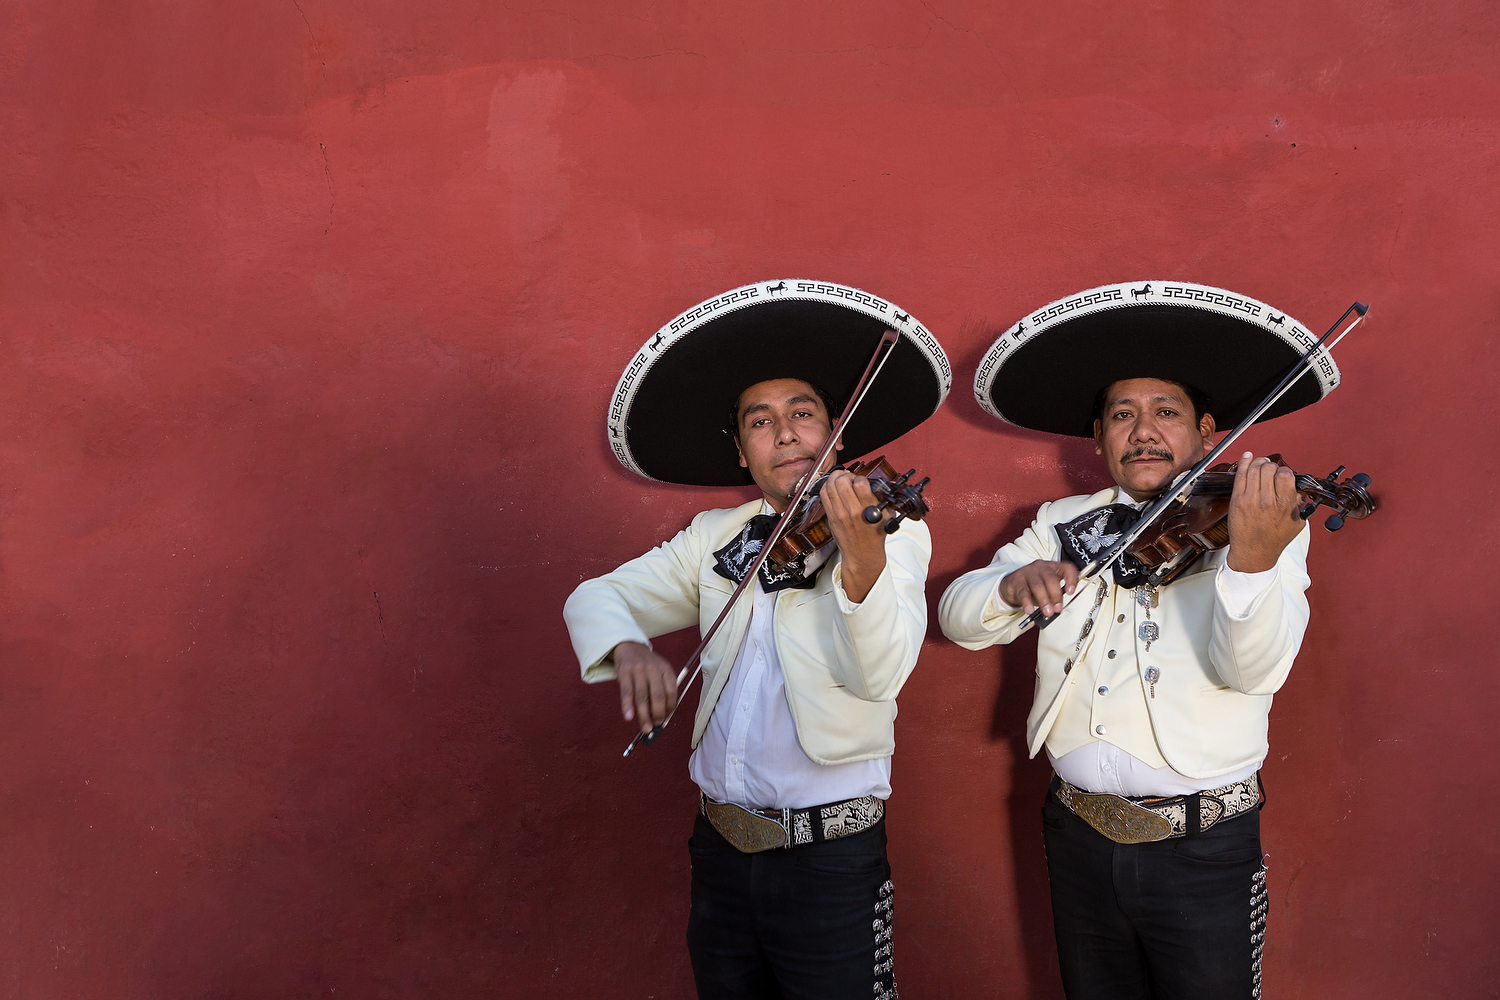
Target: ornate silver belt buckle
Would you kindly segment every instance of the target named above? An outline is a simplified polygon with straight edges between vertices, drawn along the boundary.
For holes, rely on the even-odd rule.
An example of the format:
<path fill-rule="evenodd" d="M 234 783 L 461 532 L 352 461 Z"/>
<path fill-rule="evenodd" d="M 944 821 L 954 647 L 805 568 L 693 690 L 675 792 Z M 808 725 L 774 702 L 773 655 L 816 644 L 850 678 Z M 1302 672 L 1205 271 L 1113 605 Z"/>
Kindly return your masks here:
<path fill-rule="evenodd" d="M 704 797 L 704 811 L 711 824 L 730 844 L 743 853 L 755 853 L 787 846 L 789 842 L 788 832 L 785 826 L 775 820 L 750 811 L 731 803 L 718 803 Z"/>

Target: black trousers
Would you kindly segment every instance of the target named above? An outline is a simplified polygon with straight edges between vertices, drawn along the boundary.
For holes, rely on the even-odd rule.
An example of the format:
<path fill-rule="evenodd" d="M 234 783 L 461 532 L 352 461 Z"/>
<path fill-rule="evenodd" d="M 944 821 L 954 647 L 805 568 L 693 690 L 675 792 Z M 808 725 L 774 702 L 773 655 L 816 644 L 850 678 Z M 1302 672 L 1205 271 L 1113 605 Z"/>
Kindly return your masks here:
<path fill-rule="evenodd" d="M 1042 815 L 1060 966 L 1066 997 L 1074 1000 L 1248 1000 L 1260 994 L 1260 959 L 1266 912 L 1265 887 L 1257 810 L 1224 821 L 1196 836 L 1135 845 L 1118 845 L 1095 831 L 1050 793 Z"/>
<path fill-rule="evenodd" d="M 698 995 L 703 1000 L 738 1000 L 742 998 L 784 998 L 788 1000 L 883 1000 L 896 997 L 892 964 L 893 897 L 884 822 L 848 838 L 745 855 L 732 846 L 699 814 L 689 846 L 692 871 L 691 907 L 687 939 Z"/>

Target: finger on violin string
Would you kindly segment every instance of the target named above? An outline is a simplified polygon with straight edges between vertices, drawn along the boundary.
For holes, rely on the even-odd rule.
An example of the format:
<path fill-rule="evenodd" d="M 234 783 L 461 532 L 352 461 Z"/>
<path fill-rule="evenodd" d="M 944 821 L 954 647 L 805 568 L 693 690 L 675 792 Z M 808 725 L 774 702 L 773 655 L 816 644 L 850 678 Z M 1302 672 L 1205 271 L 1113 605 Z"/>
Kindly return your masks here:
<path fill-rule="evenodd" d="M 1235 466 L 1235 479 L 1232 491 L 1232 496 L 1241 494 L 1247 486 L 1253 456 L 1251 452 L 1245 451 Z"/>
<path fill-rule="evenodd" d="M 1274 475 L 1273 483 L 1278 499 L 1283 506 L 1289 504 L 1300 505 L 1302 501 L 1301 496 L 1296 487 L 1296 473 L 1286 466 L 1278 466 Z"/>

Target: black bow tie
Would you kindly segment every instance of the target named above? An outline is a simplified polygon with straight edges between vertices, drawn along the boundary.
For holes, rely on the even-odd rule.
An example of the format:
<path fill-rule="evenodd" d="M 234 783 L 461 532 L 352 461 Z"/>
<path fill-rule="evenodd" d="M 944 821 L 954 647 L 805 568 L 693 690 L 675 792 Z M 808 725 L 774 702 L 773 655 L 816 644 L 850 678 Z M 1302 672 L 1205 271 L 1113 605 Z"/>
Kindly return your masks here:
<path fill-rule="evenodd" d="M 741 582 L 781 517 L 774 514 L 754 515 L 734 539 L 714 553 L 716 573 L 737 583 Z M 783 570 L 775 571 L 768 560 L 762 564 L 759 575 L 764 590 L 769 593 L 789 588 L 806 589 L 815 585 L 820 565 L 809 573 L 805 569 L 806 555 L 791 561 Z"/>
<path fill-rule="evenodd" d="M 1063 557 L 1081 568 L 1113 545 L 1139 521 L 1142 512 L 1129 504 L 1117 503 L 1093 510 L 1069 522 L 1055 525 L 1061 544 Z M 1125 553 L 1112 564 L 1114 582 L 1122 588 L 1133 588 L 1146 579 L 1147 571 L 1135 557 Z"/>

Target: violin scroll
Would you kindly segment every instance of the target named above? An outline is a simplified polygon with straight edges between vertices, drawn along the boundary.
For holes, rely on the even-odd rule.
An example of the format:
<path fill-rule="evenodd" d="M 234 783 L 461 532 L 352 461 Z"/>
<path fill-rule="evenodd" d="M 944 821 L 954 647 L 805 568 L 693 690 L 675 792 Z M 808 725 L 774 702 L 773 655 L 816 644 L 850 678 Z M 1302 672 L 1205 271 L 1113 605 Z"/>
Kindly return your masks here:
<path fill-rule="evenodd" d="M 884 532 L 891 535 L 898 529 L 901 521 L 909 515 L 918 521 L 928 510 L 921 493 L 930 480 L 929 476 L 908 487 L 908 481 L 917 472 L 913 467 L 894 481 L 881 478 L 870 477 L 871 490 L 882 500 L 879 504 L 867 507 L 862 514 L 866 523 L 875 524 L 881 520 L 882 512 L 888 507 L 894 508 L 898 513 L 885 525 Z"/>
<path fill-rule="evenodd" d="M 898 476 L 894 468 L 882 457 L 854 464 L 847 469 L 853 474 L 867 478 L 871 488 L 880 502 L 864 509 L 863 517 L 870 525 L 879 522 L 885 509 L 890 508 L 896 512 L 884 528 L 887 534 L 895 533 L 903 519 L 921 520 L 930 510 L 921 493 L 930 480 L 926 477 L 914 484 L 909 481 L 917 472 L 914 468 Z M 766 561 L 778 571 L 797 558 L 811 554 L 832 541 L 833 535 L 820 496 L 811 495 L 786 532 L 769 553 Z"/>
<path fill-rule="evenodd" d="M 1308 502 L 1298 514 L 1304 520 L 1308 520 L 1319 506 L 1326 506 L 1334 511 L 1325 521 L 1325 529 L 1338 532 L 1344 525 L 1346 516 L 1361 519 L 1367 517 L 1378 509 L 1378 502 L 1369 492 L 1371 481 L 1369 475 L 1358 473 L 1341 483 L 1337 479 L 1346 469 L 1342 464 L 1322 480 L 1299 473 L 1296 483 L 1298 491 L 1308 497 Z"/>

